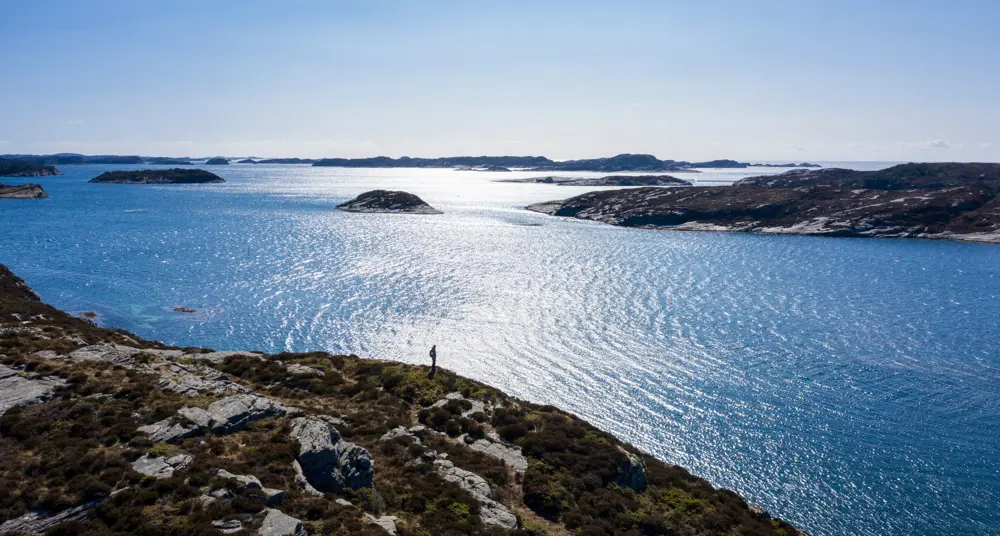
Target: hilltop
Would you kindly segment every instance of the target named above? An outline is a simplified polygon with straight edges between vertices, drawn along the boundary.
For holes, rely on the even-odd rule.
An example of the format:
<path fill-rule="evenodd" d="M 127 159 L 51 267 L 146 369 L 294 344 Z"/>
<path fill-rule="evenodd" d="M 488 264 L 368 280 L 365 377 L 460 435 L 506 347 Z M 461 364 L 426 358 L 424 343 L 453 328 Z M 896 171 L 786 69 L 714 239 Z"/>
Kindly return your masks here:
<path fill-rule="evenodd" d="M 413 536 L 475 534 L 524 536 L 613 535 L 798 535 L 798 530 L 680 468 L 663 463 L 558 408 L 529 403 L 446 370 L 320 352 L 271 354 L 166 346 L 120 330 L 102 328 L 42 303 L 25 283 L 0 265 L 0 482 L 0 531 L 40 532 L 58 526 L 61 534 L 219 534 L 221 530 L 274 535 L 341 534 Z"/>

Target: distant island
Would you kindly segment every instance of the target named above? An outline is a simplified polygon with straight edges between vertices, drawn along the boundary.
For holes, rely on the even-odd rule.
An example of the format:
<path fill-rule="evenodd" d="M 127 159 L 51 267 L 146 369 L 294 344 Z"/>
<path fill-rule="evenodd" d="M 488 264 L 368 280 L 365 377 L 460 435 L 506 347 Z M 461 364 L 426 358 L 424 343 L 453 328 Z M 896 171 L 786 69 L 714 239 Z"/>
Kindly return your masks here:
<path fill-rule="evenodd" d="M 269 159 L 262 159 L 257 161 L 256 163 L 261 164 L 311 164 L 316 161 L 312 159 L 290 158 L 271 158 Z"/>
<path fill-rule="evenodd" d="M 41 165 L 30 162 L 13 159 L 0 158 L 0 176 L 9 177 L 27 177 L 50 176 L 60 175 L 60 173 L 56 168 L 50 165 Z"/>
<path fill-rule="evenodd" d="M 252 159 L 247 158 L 247 159 L 240 160 L 236 163 L 241 164 L 257 164 L 258 162 Z"/>
<path fill-rule="evenodd" d="M 433 208 L 416 195 L 401 191 L 373 190 L 361 194 L 356 198 L 341 204 L 336 207 L 342 211 L 368 213 L 396 213 L 419 214 L 441 214 L 442 212 Z"/>
<path fill-rule="evenodd" d="M 173 169 L 157 170 L 113 171 L 105 172 L 88 182 L 94 183 L 135 184 L 188 184 L 225 183 L 224 179 L 213 173 L 199 169 L 191 169 L 171 168 Z"/>
<path fill-rule="evenodd" d="M 598 221 L 618 226 L 695 231 L 723 231 L 851 237 L 935 238 L 1000 243 L 1000 164 L 958 163 L 910 163 L 876 171 L 858 171 L 838 168 L 795 170 L 779 175 L 751 177 L 723 187 L 694 187 L 682 189 L 642 188 L 593 192 L 563 200 L 529 205 L 528 210 L 559 216 Z"/>
<path fill-rule="evenodd" d="M 603 177 L 591 178 L 550 176 L 497 180 L 493 182 L 514 183 L 526 183 L 549 184 L 565 186 L 691 186 L 691 182 L 668 175 L 643 175 L 637 176 L 612 175 Z"/>
<path fill-rule="evenodd" d="M 228 159 L 220 157 L 214 157 L 216 158 L 211 158 L 206 161 L 204 165 L 229 165 L 230 163 Z"/>
<path fill-rule="evenodd" d="M 787 168 L 818 168 L 823 167 L 818 164 L 816 164 L 805 162 L 800 163 L 771 164 L 765 163 L 755 163 L 749 164 L 749 167 L 764 167 Z"/>
<path fill-rule="evenodd" d="M 694 162 L 670 160 L 661 160 L 652 155 L 644 154 L 620 154 L 612 157 L 580 160 L 554 161 L 542 156 L 468 156 L 433 158 L 388 157 L 360 158 L 355 159 L 337 158 L 320 159 L 314 162 L 314 166 L 379 168 L 413 167 L 418 168 L 450 168 L 471 169 L 514 168 L 533 171 L 595 171 L 608 172 L 631 171 L 668 172 L 684 172 L 696 168 L 745 168 L 750 164 L 727 160 L 717 160 L 702 162 Z"/>
<path fill-rule="evenodd" d="M 191 161 L 187 159 L 172 158 L 166 157 L 158 157 L 154 158 L 150 158 L 143 163 L 158 165 L 194 165 Z"/>
<path fill-rule="evenodd" d="M 41 199 L 49 197 L 42 187 L 37 184 L 9 185 L 0 182 L 0 199 Z"/>

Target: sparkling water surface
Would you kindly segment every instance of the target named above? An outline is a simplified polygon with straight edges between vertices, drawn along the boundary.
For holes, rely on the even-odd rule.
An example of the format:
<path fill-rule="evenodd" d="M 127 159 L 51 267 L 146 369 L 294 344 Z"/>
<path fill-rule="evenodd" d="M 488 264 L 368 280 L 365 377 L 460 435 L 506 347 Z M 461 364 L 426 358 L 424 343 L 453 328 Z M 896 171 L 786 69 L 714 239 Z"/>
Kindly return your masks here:
<path fill-rule="evenodd" d="M 69 311 L 96 311 L 102 323 L 172 344 L 271 351 L 320 349 L 415 363 L 425 363 L 428 347 L 437 344 L 440 364 L 518 396 L 568 409 L 666 461 L 681 465 L 817 535 L 1000 534 L 1000 246 L 921 240 L 853 239 L 633 230 L 524 212 L 528 203 L 568 197 L 597 188 L 493 183 L 494 179 L 538 174 L 399 169 L 344 169 L 286 165 L 236 165 L 210 168 L 229 182 L 217 185 L 145 186 L 86 184 L 102 171 L 130 166 L 61 166 L 64 176 L 37 178 L 53 198 L 36 201 L 0 201 L 0 258 L 52 304 Z M 446 212 L 438 216 L 353 214 L 336 211 L 334 205 L 373 188 L 406 189 Z M 710 185 L 773 170 L 714 170 L 686 177 Z M 197 314 L 173 313 L 177 305 L 199 309 Z"/>

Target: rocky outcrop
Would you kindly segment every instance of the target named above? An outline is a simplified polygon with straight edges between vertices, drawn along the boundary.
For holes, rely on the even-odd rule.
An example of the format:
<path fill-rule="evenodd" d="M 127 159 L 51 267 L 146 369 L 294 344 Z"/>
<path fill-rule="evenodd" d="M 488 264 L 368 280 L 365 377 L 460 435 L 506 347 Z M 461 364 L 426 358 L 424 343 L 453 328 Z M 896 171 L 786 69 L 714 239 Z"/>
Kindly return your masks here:
<path fill-rule="evenodd" d="M 17 533 L 43 534 L 48 530 L 60 524 L 72 521 L 80 521 L 86 519 L 90 511 L 106 500 L 106 498 L 99 498 L 75 507 L 64 510 L 48 517 L 42 512 L 30 512 L 16 518 L 8 520 L 0 524 L 0 534 Z"/>
<path fill-rule="evenodd" d="M 641 457 L 626 450 L 621 447 L 617 447 L 622 456 L 619 462 L 618 472 L 615 481 L 619 486 L 630 488 L 638 492 L 644 491 L 646 487 L 646 465 Z"/>
<path fill-rule="evenodd" d="M 108 171 L 87 182 L 96 183 L 127 184 L 191 184 L 224 183 L 224 179 L 213 173 L 199 169 L 191 169 L 174 168 L 162 170 Z"/>
<path fill-rule="evenodd" d="M 1000 243 L 1000 164 L 906 164 L 874 172 L 863 172 L 833 168 L 816 170 L 794 170 L 780 175 L 750 178 L 725 187 L 695 187 L 680 189 L 644 188 L 592 192 L 564 200 L 530 205 L 528 210 L 559 216 L 591 220 L 628 227 L 699 231 L 732 231 L 777 234 L 866 237 L 937 238 Z"/>
<path fill-rule="evenodd" d="M 374 461 L 366 449 L 342 439 L 339 433 L 333 425 L 319 417 L 299 417 L 292 421 L 291 437 L 299 442 L 300 450 L 297 459 L 303 474 L 310 485 L 319 491 L 338 493 L 346 489 L 371 488 L 374 475 Z"/>
<path fill-rule="evenodd" d="M 42 165 L 25 160 L 15 159 L 0 158 L 0 177 L 28 177 L 51 176 L 60 175 L 60 172 L 54 167 L 50 165 Z"/>
<path fill-rule="evenodd" d="M 48 195 L 41 186 L 37 184 L 9 185 L 0 183 L 0 199 L 42 199 L 49 198 Z"/>
<path fill-rule="evenodd" d="M 238 475 L 221 469 L 217 471 L 217 477 L 235 480 L 241 486 L 246 489 L 251 489 L 260 490 L 264 497 L 266 505 L 275 505 L 279 504 L 284 500 L 285 492 L 277 489 L 263 487 L 260 481 L 257 477 L 250 475 Z"/>
<path fill-rule="evenodd" d="M 364 516 L 369 523 L 380 527 L 392 536 L 396 536 L 397 532 L 396 521 L 399 519 L 395 516 L 386 516 L 376 517 L 366 513 Z"/>
<path fill-rule="evenodd" d="M 251 394 L 243 394 L 229 397 L 216 401 L 209 405 L 207 412 L 212 416 L 209 427 L 214 434 L 227 434 L 243 430 L 252 421 L 270 417 L 276 417 L 284 415 L 286 411 L 282 405 L 262 396 Z"/>
<path fill-rule="evenodd" d="M 175 422 L 171 417 L 152 424 L 139 427 L 138 431 L 142 433 L 147 434 L 152 441 L 163 442 L 173 442 L 182 440 L 195 435 L 199 432 L 199 427 Z"/>
<path fill-rule="evenodd" d="M 186 454 L 179 454 L 168 458 L 166 457 L 151 457 L 145 454 L 131 464 L 133 469 L 139 473 L 148 476 L 158 479 L 168 478 L 172 476 L 175 471 L 184 469 L 190 465 L 193 461 L 193 457 Z"/>
<path fill-rule="evenodd" d="M 498 180 L 493 182 L 547 184 L 565 186 L 691 186 L 691 182 L 668 175 L 645 175 L 637 176 L 612 175 L 603 177 L 567 177 L 551 176 Z"/>
<path fill-rule="evenodd" d="M 35 379 L 31 379 L 21 376 L 18 372 L 0 364 L 0 417 L 10 409 L 16 407 L 44 402 L 50 399 L 55 388 L 66 383 L 60 377 L 42 377 Z"/>
<path fill-rule="evenodd" d="M 480 518 L 483 523 L 511 529 L 516 528 L 517 524 L 516 517 L 503 505 L 495 501 L 489 485 L 481 476 L 455 466 L 451 461 L 444 459 L 438 459 L 433 462 L 434 468 L 445 481 L 454 483 L 475 497 L 480 504 Z"/>
<path fill-rule="evenodd" d="M 349 212 L 372 213 L 436 214 L 441 214 L 442 212 L 430 206 L 417 196 L 406 192 L 399 191 L 373 190 L 361 194 L 356 198 L 336 206 L 338 209 Z"/>
<path fill-rule="evenodd" d="M 301 521 L 285 514 L 275 509 L 267 509 L 267 513 L 259 530 L 258 534 L 262 536 L 305 536 L 306 532 L 303 528 Z"/>

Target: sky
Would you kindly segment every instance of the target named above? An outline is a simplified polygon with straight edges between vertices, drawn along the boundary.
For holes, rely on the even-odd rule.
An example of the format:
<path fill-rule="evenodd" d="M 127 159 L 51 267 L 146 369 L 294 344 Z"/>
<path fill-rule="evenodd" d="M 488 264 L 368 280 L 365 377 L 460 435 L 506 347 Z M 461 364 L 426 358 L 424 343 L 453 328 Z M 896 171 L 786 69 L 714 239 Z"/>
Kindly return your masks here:
<path fill-rule="evenodd" d="M 0 153 L 140 154 L 161 156 L 364 157 L 370 156 L 543 155 L 556 159 L 589 158 L 629 152 L 680 160 L 727 158 L 750 160 L 1000 161 L 1000 1 L 847 0 L 471 1 L 401 0 L 172 1 L 0 0 Z"/>

